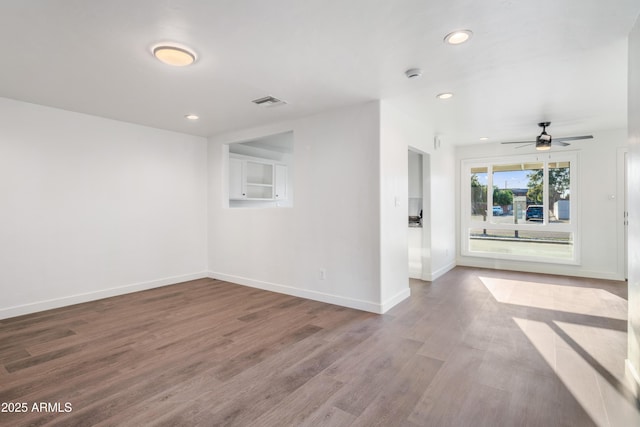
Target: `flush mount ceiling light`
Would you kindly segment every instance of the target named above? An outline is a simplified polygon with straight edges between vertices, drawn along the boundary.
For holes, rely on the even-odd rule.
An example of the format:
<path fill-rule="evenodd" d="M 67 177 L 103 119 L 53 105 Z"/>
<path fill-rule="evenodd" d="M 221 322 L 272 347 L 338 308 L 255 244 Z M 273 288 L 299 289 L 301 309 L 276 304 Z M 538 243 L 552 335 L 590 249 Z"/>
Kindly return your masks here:
<path fill-rule="evenodd" d="M 479 140 L 482 141 L 486 141 L 490 138 L 486 137 L 480 137 Z"/>
<path fill-rule="evenodd" d="M 439 99 L 449 99 L 453 97 L 453 93 L 447 92 L 443 93 L 441 93 L 435 96 Z"/>
<path fill-rule="evenodd" d="M 199 116 L 194 114 L 189 114 L 184 116 L 185 118 L 185 119 L 189 120 L 194 121 L 199 119 Z"/>
<path fill-rule="evenodd" d="M 454 31 L 446 35 L 444 39 L 444 42 L 451 45 L 456 45 L 464 43 L 471 38 L 473 34 L 471 30 L 465 30 L 460 30 Z"/>
<path fill-rule="evenodd" d="M 196 59 L 195 53 L 183 46 L 170 45 L 166 44 L 160 44 L 153 47 L 152 52 L 155 57 L 160 61 L 166 64 L 174 66 L 184 66 L 191 65 Z"/>

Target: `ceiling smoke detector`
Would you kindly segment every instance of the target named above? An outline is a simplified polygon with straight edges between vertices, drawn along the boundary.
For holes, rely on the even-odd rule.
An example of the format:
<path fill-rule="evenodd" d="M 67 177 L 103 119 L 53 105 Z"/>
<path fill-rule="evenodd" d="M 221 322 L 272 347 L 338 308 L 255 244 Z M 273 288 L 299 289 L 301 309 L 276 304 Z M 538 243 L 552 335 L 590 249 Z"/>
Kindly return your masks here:
<path fill-rule="evenodd" d="M 413 79 L 421 77 L 422 73 L 422 70 L 418 68 L 413 68 L 405 71 L 406 78 Z"/>
<path fill-rule="evenodd" d="M 259 106 L 264 107 L 273 107 L 282 105 L 287 104 L 287 102 L 283 100 L 276 98 L 272 96 L 267 96 L 265 97 L 264 97 L 252 100 L 252 102 Z"/>

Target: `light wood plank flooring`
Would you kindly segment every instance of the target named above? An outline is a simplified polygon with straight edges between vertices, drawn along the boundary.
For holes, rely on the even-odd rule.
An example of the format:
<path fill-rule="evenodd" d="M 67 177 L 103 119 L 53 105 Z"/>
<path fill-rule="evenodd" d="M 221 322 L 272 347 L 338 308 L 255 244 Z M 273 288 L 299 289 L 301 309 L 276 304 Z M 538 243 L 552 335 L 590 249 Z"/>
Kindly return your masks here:
<path fill-rule="evenodd" d="M 28 403 L 27 413 L 0 412 L 0 425 L 119 426 L 226 426 L 640 426 L 640 411 L 624 380 L 627 316 L 626 283 L 465 268 L 458 267 L 433 283 L 411 281 L 412 296 L 383 316 L 249 288 L 215 280 L 205 279 L 0 321 L 0 403 Z M 42 413 L 32 410 L 40 401 L 51 404 Z"/>

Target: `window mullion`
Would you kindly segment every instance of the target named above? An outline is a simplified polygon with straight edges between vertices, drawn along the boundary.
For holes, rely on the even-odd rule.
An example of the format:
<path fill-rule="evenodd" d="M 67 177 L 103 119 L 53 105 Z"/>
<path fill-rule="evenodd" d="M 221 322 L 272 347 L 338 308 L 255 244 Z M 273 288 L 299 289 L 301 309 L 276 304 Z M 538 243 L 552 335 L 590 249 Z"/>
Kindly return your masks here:
<path fill-rule="evenodd" d="M 487 188 L 487 214 L 488 222 L 493 222 L 493 165 L 489 163 L 488 167 Z"/>

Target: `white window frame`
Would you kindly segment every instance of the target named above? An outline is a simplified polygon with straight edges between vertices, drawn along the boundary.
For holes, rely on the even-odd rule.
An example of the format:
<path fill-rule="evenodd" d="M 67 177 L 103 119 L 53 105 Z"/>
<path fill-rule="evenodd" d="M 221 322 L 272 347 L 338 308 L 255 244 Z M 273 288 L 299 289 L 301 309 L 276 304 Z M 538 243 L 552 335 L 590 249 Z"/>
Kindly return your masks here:
<path fill-rule="evenodd" d="M 564 151 L 562 152 L 499 157 L 488 159 L 470 159 L 462 160 L 460 177 L 461 187 L 460 237 L 461 252 L 463 256 L 522 261 L 580 265 L 580 252 L 579 213 L 578 204 L 580 199 L 578 182 L 579 158 L 578 152 Z M 530 224 L 525 223 L 514 224 L 494 223 L 493 218 L 493 210 L 489 208 L 493 205 L 493 165 L 527 163 L 538 162 L 543 163 L 543 194 L 544 218 L 542 223 Z M 490 252 L 474 252 L 469 249 L 470 238 L 468 233 L 472 229 L 515 230 L 568 232 L 572 233 L 573 251 L 573 259 L 559 259 L 542 256 L 531 256 Z M 550 223 L 548 218 L 549 206 L 548 187 L 549 163 L 570 162 L 570 218 L 569 223 Z M 486 221 L 476 221 L 471 219 L 471 187 L 469 183 L 472 168 L 487 167 L 487 210 Z"/>

